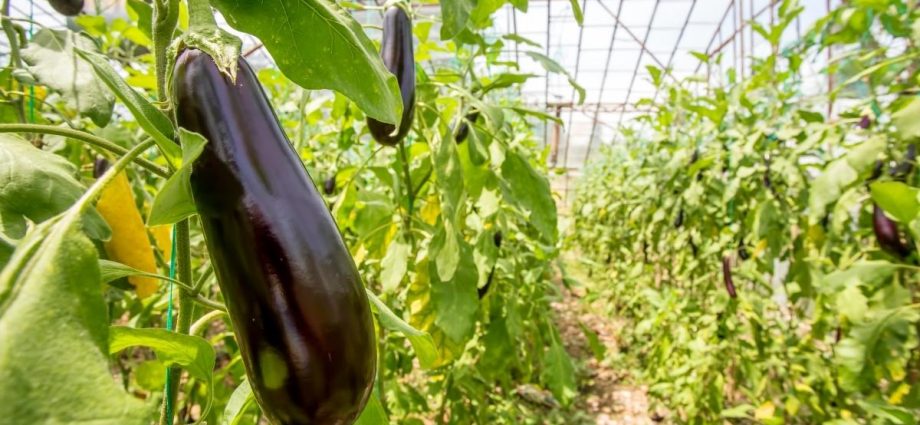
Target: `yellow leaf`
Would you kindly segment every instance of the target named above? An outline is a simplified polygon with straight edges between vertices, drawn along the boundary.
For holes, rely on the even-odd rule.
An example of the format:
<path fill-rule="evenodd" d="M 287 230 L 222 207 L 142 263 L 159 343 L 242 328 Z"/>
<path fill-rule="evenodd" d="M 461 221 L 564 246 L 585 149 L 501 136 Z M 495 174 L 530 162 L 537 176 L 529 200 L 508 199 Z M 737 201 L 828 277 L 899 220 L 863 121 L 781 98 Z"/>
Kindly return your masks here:
<path fill-rule="evenodd" d="M 774 404 L 770 401 L 766 401 L 758 407 L 755 411 L 755 419 L 761 420 L 764 419 L 772 418 L 775 412 L 775 408 Z"/>
<path fill-rule="evenodd" d="M 130 184 L 125 173 L 121 172 L 103 191 L 96 206 L 98 211 L 109 225 L 112 231 L 112 237 L 105 245 L 105 249 L 110 259 L 147 273 L 157 273 L 155 258 L 142 217 L 137 207 L 132 193 Z M 146 298 L 157 291 L 157 280 L 152 278 L 139 276 L 131 276 L 127 279 L 135 288 L 139 298 Z"/>
<path fill-rule="evenodd" d="M 768 243 L 766 239 L 761 239 L 754 248 L 752 254 L 753 257 L 756 258 L 760 256 L 765 250 L 767 247 Z"/>
<path fill-rule="evenodd" d="M 172 225 L 160 225 L 149 228 L 152 234 L 156 245 L 161 252 L 164 260 L 168 263 L 171 259 L 172 249 L 171 239 L 172 235 Z"/>
<path fill-rule="evenodd" d="M 422 209 L 420 213 L 422 220 L 426 223 L 433 225 L 437 220 L 437 218 L 441 211 L 437 196 L 431 196 L 427 201 Z"/>
<path fill-rule="evenodd" d="M 901 383 L 895 391 L 891 395 L 888 400 L 890 404 L 895 405 L 899 405 L 902 403 L 904 396 L 910 393 L 911 389 L 910 385 L 906 383 Z"/>

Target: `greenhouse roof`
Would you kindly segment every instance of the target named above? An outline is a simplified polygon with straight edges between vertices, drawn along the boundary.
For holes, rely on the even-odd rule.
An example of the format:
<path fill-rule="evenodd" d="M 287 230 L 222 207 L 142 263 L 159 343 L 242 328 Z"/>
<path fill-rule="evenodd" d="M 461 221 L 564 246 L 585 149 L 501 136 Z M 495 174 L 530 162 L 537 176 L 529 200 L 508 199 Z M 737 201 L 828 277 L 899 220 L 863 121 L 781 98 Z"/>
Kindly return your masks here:
<path fill-rule="evenodd" d="M 668 78 L 682 79 L 706 72 L 693 52 L 714 56 L 721 53 L 723 69 L 709 71 L 710 82 L 717 84 L 726 69 L 734 66 L 742 75 L 750 70 L 750 57 L 769 54 L 769 46 L 747 23 L 755 21 L 766 26 L 774 19 L 779 0 L 531 0 L 525 13 L 506 5 L 493 15 L 494 25 L 487 33 L 493 36 L 514 33 L 539 43 L 540 47 L 526 47 L 531 50 L 537 50 L 561 64 L 586 92 L 584 103 L 578 104 L 577 93 L 565 75 L 549 73 L 538 63 L 522 53 L 523 48 L 517 43 L 506 43 L 502 60 L 519 62 L 519 72 L 538 74 L 525 83 L 519 94 L 530 107 L 558 115 L 565 124 L 557 129 L 547 126 L 540 130 L 545 143 L 551 145 L 550 165 L 577 174 L 598 146 L 615 142 L 619 134 L 618 129 L 644 110 L 635 104 L 642 98 L 658 99 L 659 94 L 653 84 L 647 66 L 673 70 Z M 43 1 L 11 0 L 11 16 L 25 18 L 32 16 L 40 25 L 63 26 L 66 22 Z M 841 0 L 801 0 L 805 9 L 783 42 L 789 43 Z M 362 23 L 379 23 L 377 12 L 354 11 Z M 271 59 L 263 49 L 251 58 L 258 63 L 271 64 Z M 123 11 L 123 0 L 102 1 L 105 7 Z M 583 25 L 577 24 L 573 1 L 578 2 L 583 14 Z M 245 35 L 244 50 L 258 46 L 258 40 Z M 822 64 L 814 64 L 813 75 L 818 76 Z"/>

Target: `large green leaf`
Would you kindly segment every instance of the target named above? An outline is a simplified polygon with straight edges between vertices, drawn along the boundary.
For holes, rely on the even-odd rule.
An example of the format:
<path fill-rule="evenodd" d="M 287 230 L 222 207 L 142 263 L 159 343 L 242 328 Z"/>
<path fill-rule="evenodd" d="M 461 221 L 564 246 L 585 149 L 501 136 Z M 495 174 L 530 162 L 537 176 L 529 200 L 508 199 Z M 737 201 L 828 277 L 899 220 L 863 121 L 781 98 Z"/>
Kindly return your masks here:
<path fill-rule="evenodd" d="M 148 225 L 161 225 L 175 223 L 198 212 L 192 195 L 190 179 L 193 163 L 202 152 L 207 141 L 204 137 L 196 133 L 189 132 L 184 129 L 180 129 L 179 136 L 182 148 L 182 161 L 181 166 L 163 185 L 155 197 L 148 220 Z"/>
<path fill-rule="evenodd" d="M 181 334 L 161 328 L 134 328 L 117 326 L 110 329 L 109 351 L 112 355 L 129 347 L 140 346 L 152 348 L 160 361 L 169 366 L 181 366 L 187 369 L 193 377 L 200 379 L 206 383 L 210 383 L 215 363 L 215 353 L 213 347 L 201 337 Z"/>
<path fill-rule="evenodd" d="M 456 343 L 463 344 L 471 337 L 475 326 L 475 316 L 479 306 L 477 291 L 478 274 L 473 257 L 471 248 L 461 241 L 462 245 L 459 250 L 458 267 L 450 280 L 437 279 L 438 273 L 433 269 L 429 273 L 432 279 L 431 286 L 431 299 L 435 312 L 435 325 L 442 330 L 446 336 Z M 438 268 L 432 263 L 431 269 Z"/>
<path fill-rule="evenodd" d="M 547 179 L 535 170 L 525 158 L 513 151 L 508 151 L 501 168 L 501 173 L 506 183 L 502 187 L 505 197 L 518 205 L 529 215 L 528 219 L 537 230 L 541 239 L 549 245 L 555 244 L 557 237 L 557 211 Z"/>
<path fill-rule="evenodd" d="M 552 343 L 544 354 L 544 363 L 543 378 L 555 397 L 564 405 L 568 405 L 574 398 L 577 394 L 577 388 L 574 365 L 571 358 L 560 343 L 553 339 Z"/>
<path fill-rule="evenodd" d="M 374 294 L 368 290 L 367 294 L 371 302 L 377 310 L 379 323 L 385 328 L 403 333 L 409 340 L 415 351 L 420 363 L 421 367 L 427 369 L 432 367 L 436 364 L 439 355 L 435 343 L 430 335 L 413 327 L 404 321 L 391 310 Z"/>
<path fill-rule="evenodd" d="M 472 11 L 476 6 L 477 0 L 440 0 L 442 23 L 440 34 L 442 40 L 450 40 L 459 34 L 464 30 L 469 19 Z"/>
<path fill-rule="evenodd" d="M 245 378 L 231 394 L 224 410 L 222 418 L 221 425 L 238 425 L 243 418 L 246 411 L 255 401 L 251 387 Z"/>
<path fill-rule="evenodd" d="M 53 29 L 43 28 L 34 35 L 28 47 L 22 50 L 22 58 L 36 82 L 62 94 L 68 106 L 91 118 L 97 126 L 105 126 L 110 120 L 114 105 L 114 97 L 97 78 L 88 64 L 78 58 L 73 49 L 78 48 L 89 51 L 98 51 L 96 45 L 87 37 L 65 29 Z"/>
<path fill-rule="evenodd" d="M 258 2 L 247 0 L 215 0 L 210 3 L 220 11 L 233 28 L 259 37 L 283 73 L 295 83 L 307 89 L 332 89 L 340 92 L 354 101 L 371 117 L 386 123 L 398 123 L 403 109 L 398 84 L 394 76 L 386 69 L 360 24 L 344 9 L 331 0 L 267 0 Z"/>
<path fill-rule="evenodd" d="M 920 109 L 920 97 L 914 97 L 910 102 L 901 109 L 892 115 L 892 122 L 897 129 L 904 140 L 908 140 L 920 138 Z"/>
<path fill-rule="evenodd" d="M 28 220 L 38 223 L 42 222 L 66 210 L 81 196 L 85 189 L 82 184 L 75 179 L 77 169 L 63 157 L 37 149 L 28 142 L 15 136 L 5 134 L 0 136 L 0 232 L 9 238 L 18 239 L 25 235 Z M 110 231 L 107 225 L 94 209 L 89 211 L 84 220 L 84 224 L 91 237 L 99 239 L 108 239 Z"/>
<path fill-rule="evenodd" d="M 910 223 L 917 215 L 920 210 L 920 202 L 918 202 L 918 189 L 900 182 L 890 181 L 873 183 L 870 187 L 872 199 L 886 212 L 890 214 L 898 221 L 902 223 Z"/>
<path fill-rule="evenodd" d="M 815 179 L 810 191 L 809 206 L 809 217 L 812 224 L 820 221 L 824 216 L 829 205 L 837 201 L 847 187 L 855 183 L 860 175 L 868 170 L 885 147 L 885 138 L 876 137 L 868 140 L 850 150 L 845 156 L 830 163 L 821 175 Z"/>
<path fill-rule="evenodd" d="M 357 425 L 384 425 L 391 424 L 387 417 L 385 409 L 380 401 L 376 391 L 371 394 L 371 395 L 363 411 L 355 423 Z"/>
<path fill-rule="evenodd" d="M 0 276 L 0 399 L 0 415 L 4 422 L 15 424 L 80 424 L 115 425 L 146 424 L 151 423 L 154 405 L 146 405 L 123 391 L 110 374 L 108 361 L 109 319 L 100 281 L 96 248 L 80 230 L 75 218 L 71 217 L 52 226 L 50 222 L 38 227 L 29 234 Z"/>

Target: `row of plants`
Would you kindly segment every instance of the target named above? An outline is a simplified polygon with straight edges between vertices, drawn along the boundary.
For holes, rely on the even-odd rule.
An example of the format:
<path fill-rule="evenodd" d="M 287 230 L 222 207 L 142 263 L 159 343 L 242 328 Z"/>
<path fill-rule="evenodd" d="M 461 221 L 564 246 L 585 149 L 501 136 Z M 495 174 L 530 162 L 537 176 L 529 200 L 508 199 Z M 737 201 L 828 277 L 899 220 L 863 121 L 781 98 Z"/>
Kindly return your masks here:
<path fill-rule="evenodd" d="M 551 264 L 558 254 L 556 207 L 545 174 L 546 150 L 540 148 L 531 126 L 555 118 L 526 108 L 515 96 L 521 84 L 534 76 L 499 58 L 502 47 L 513 42 L 549 72 L 566 74 L 563 68 L 540 52 L 540 44 L 515 34 L 487 38 L 482 34 L 505 1 L 444 0 L 441 16 L 420 15 L 409 2 L 377 7 L 324 1 L 128 0 L 127 19 L 81 14 L 78 7 L 65 8 L 78 30 L 50 28 L 9 16 L 9 1 L 2 5 L 2 22 L 10 49 L 10 62 L 0 73 L 0 175 L 0 400 L 0 415 L 16 423 L 261 423 L 536 423 L 572 421 L 557 407 L 570 405 L 577 393 L 575 370 L 549 314 Z M 235 29 L 259 38 L 277 66 L 254 71 L 241 54 L 240 40 L 215 24 L 215 10 Z M 383 16 L 382 45 L 372 41 L 376 27 L 362 27 L 345 7 Z M 527 0 L 509 2 L 526 13 Z M 287 11 L 279 30 L 277 10 Z"/>
<path fill-rule="evenodd" d="M 833 424 L 877 423 L 915 424 L 920 410 L 920 352 L 917 348 L 920 322 L 917 242 L 920 236 L 915 145 L 920 137 L 920 72 L 920 11 L 916 1 L 890 0 L 842 3 L 791 45 L 779 42 L 803 9 L 795 0 L 778 2 L 774 26 L 751 24 L 758 37 L 771 45 L 773 55 L 754 58 L 751 75 L 743 78 L 730 69 L 720 85 L 693 78 L 675 82 L 666 70 L 649 69 L 663 96 L 662 102 L 642 101 L 655 110 L 636 119 L 622 141 L 607 147 L 579 183 L 573 209 L 574 223 L 568 244 L 581 255 L 612 315 L 625 317 L 618 360 L 632 369 L 658 405 L 680 423 L 735 422 Z M 803 94 L 802 64 L 822 61 L 830 50 L 832 57 L 819 79 L 831 78 L 833 87 L 815 95 Z M 701 55 L 709 67 L 721 59 Z"/>

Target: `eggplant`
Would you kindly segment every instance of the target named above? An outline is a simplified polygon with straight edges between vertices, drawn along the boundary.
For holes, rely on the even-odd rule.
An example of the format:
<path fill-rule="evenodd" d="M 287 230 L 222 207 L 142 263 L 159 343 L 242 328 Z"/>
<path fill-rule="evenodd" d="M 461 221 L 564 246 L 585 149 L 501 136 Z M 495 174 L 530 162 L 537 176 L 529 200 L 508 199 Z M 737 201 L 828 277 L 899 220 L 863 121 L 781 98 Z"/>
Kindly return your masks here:
<path fill-rule="evenodd" d="M 325 180 L 323 186 L 323 190 L 325 195 L 331 195 L 334 193 L 336 186 L 336 176 L 332 174 L 332 176 Z"/>
<path fill-rule="evenodd" d="M 904 182 L 913 170 L 916 163 L 916 145 L 912 143 L 908 147 L 904 157 L 892 171 L 892 175 L 896 180 Z"/>
<path fill-rule="evenodd" d="M 733 299 L 737 298 L 737 293 L 733 281 L 730 258 L 727 256 L 723 256 L 722 260 L 723 282 L 726 290 L 729 296 Z"/>
<path fill-rule="evenodd" d="M 684 211 L 682 207 L 679 210 L 678 214 L 674 221 L 673 226 L 676 230 L 682 227 L 684 220 Z"/>
<path fill-rule="evenodd" d="M 501 248 L 503 237 L 501 230 L 497 231 L 493 234 L 493 241 L 494 245 L 498 248 Z"/>
<path fill-rule="evenodd" d="M 743 260 L 748 260 L 750 257 L 749 252 L 748 252 L 746 247 L 743 242 L 743 240 L 739 240 L 738 245 L 738 249 L 737 251 L 740 259 Z"/>
<path fill-rule="evenodd" d="M 877 242 L 882 249 L 892 254 L 903 258 L 907 256 L 910 252 L 909 248 L 902 242 L 897 224 L 886 216 L 884 212 L 878 205 L 873 203 L 873 230 L 875 234 Z"/>
<path fill-rule="evenodd" d="M 487 294 L 493 281 L 494 274 L 495 270 L 495 265 L 493 265 L 488 276 L 486 284 L 482 287 L 477 289 L 478 299 L 483 299 Z"/>
<path fill-rule="evenodd" d="M 49 0 L 49 3 L 55 11 L 65 16 L 76 16 L 83 10 L 84 4 L 84 0 Z"/>
<path fill-rule="evenodd" d="M 394 146 L 402 140 L 408 133 L 411 127 L 414 116 L 416 87 L 415 74 L 415 65 L 412 32 L 412 22 L 404 10 L 397 6 L 391 6 L 385 13 L 383 19 L 383 35 L 380 54 L 383 61 L 388 70 L 395 75 L 400 89 L 403 106 L 403 112 L 398 128 L 394 125 L 380 122 L 372 118 L 367 118 L 367 124 L 371 134 L 379 143 L 389 146 Z"/>
<path fill-rule="evenodd" d="M 480 112 L 476 111 L 466 115 L 464 120 L 460 124 L 458 128 L 457 132 L 455 136 L 455 142 L 459 144 L 465 141 L 469 134 L 470 129 L 470 125 L 475 124 L 478 119 Z"/>
<path fill-rule="evenodd" d="M 331 214 L 287 137 L 252 69 L 243 58 L 239 58 L 236 83 L 220 72 L 211 57 L 199 50 L 187 49 L 180 53 L 172 73 L 173 102 L 178 126 L 205 136 L 207 145 L 192 166 L 191 189 L 208 249 L 254 394 L 265 415 L 275 424 L 350 424 L 356 419 L 369 398 L 377 370 L 375 335 L 368 299 L 360 276 Z"/>
<path fill-rule="evenodd" d="M 860 120 L 858 124 L 858 126 L 862 129 L 868 129 L 871 125 L 871 120 L 869 116 L 867 115 L 863 115 Z"/>

